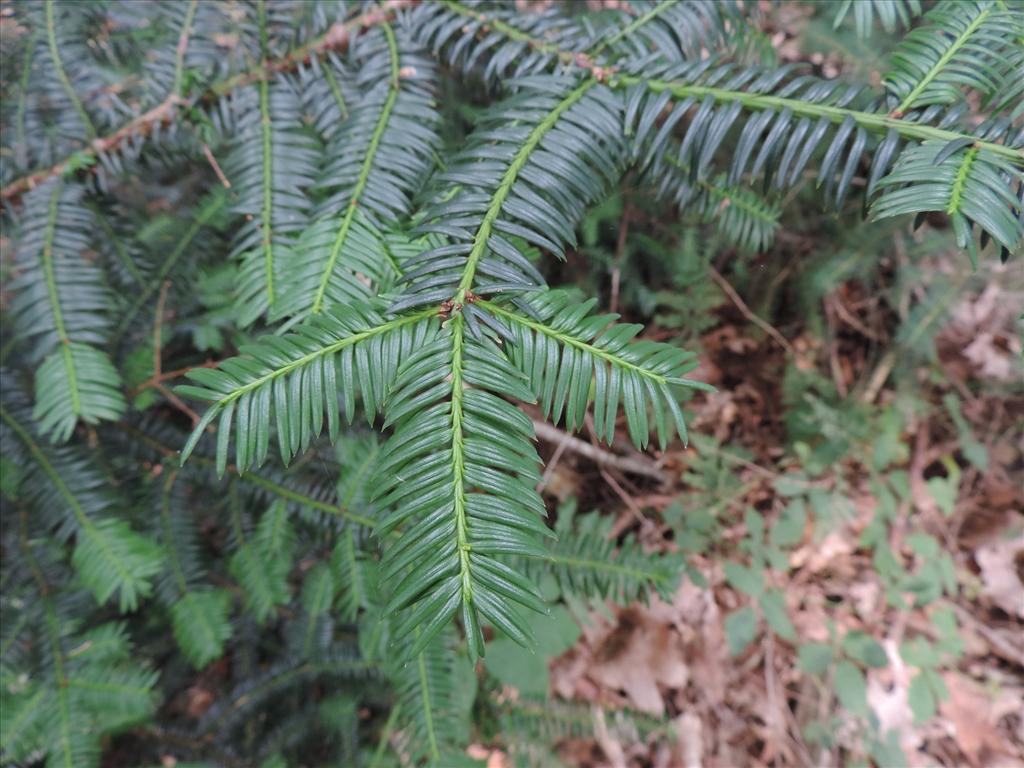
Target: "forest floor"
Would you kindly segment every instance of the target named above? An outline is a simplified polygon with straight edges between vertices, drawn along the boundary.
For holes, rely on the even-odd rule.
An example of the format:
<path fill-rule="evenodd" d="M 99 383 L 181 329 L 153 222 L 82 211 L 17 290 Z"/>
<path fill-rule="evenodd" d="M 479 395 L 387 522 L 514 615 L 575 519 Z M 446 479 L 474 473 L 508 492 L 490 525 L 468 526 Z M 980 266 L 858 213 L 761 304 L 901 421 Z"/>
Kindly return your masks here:
<path fill-rule="evenodd" d="M 825 300 L 836 325 L 829 344 L 805 330 L 768 333 L 724 286 L 715 326 L 700 337 L 702 366 L 694 374 L 720 390 L 690 402 L 692 442 L 686 450 L 641 456 L 625 445 L 612 446 L 620 458 L 649 463 L 656 472 L 643 474 L 612 463 L 599 464 L 553 436 L 542 442 L 546 492 L 553 502 L 575 496 L 580 506 L 616 516 L 613 534 L 634 533 L 651 551 L 684 549 L 705 586 L 685 578 L 671 600 L 593 612 L 584 621 L 578 641 L 549 664 L 549 693 L 556 699 L 596 703 L 610 711 L 627 707 L 664 725 L 652 735 L 595 719 L 597 738 L 563 741 L 559 755 L 573 766 L 841 766 L 861 764 L 1024 767 L 1024 406 L 1020 339 L 1011 308 L 1022 305 L 998 268 L 953 299 L 944 323 L 936 324 L 934 360 L 910 367 L 873 347 L 873 301 L 845 283 Z M 757 624 L 743 650 L 733 649 L 728 616 L 757 601 L 759 586 L 744 584 L 743 569 L 783 595 L 786 618 Z M 826 369 L 839 396 L 829 402 L 802 389 L 803 402 L 794 401 L 793 376 Z M 825 448 L 794 441 L 793 413 L 807 410 Z M 694 546 L 702 511 L 711 537 Z M 876 658 L 853 648 L 866 638 L 875 640 Z M 493 751 L 490 766 L 506 766 L 506 755 Z"/>

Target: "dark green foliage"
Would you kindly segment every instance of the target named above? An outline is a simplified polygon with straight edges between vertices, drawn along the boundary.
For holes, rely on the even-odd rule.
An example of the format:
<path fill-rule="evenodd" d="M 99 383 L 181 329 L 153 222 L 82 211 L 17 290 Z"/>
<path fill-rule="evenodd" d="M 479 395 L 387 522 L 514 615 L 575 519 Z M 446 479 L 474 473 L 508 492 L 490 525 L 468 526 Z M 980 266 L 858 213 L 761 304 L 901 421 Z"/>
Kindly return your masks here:
<path fill-rule="evenodd" d="M 403 765 L 461 760 L 487 637 L 529 645 L 550 584 L 560 600 L 594 604 L 670 596 L 685 565 L 677 555 L 647 553 L 598 514 L 548 516 L 532 420 L 517 405 L 536 404 L 541 418 L 613 443 L 619 431 L 639 450 L 687 443 L 682 401 L 708 386 L 685 377 L 698 360 L 676 344 L 644 339 L 641 326 L 594 312 L 599 301 L 548 288 L 558 270 L 579 268 L 578 233 L 591 207 L 628 190 L 632 216 L 674 216 L 715 226 L 710 245 L 637 240 L 676 286 L 701 278 L 718 243 L 762 252 L 775 238 L 784 199 L 814 167 L 823 202 L 846 215 L 855 188 L 874 217 L 948 216 L 958 244 L 973 255 L 991 241 L 1007 257 L 1022 241 L 1021 12 L 1013 2 L 939 2 L 893 52 L 883 89 L 817 79 L 799 67 L 752 64 L 750 41 L 762 35 L 743 2 L 640 3 L 596 12 L 563 4 L 525 13 L 515 4 L 439 1 L 379 6 L 284 0 L 88 4 L 45 0 L 16 4 L 4 18 L 2 182 L 5 220 L 3 330 L 3 760 L 65 766 L 99 766 L 104 744 L 145 742 L 140 762 L 168 754 L 244 764 L 311 764 L 397 754 Z M 844 5 L 859 25 L 907 26 L 920 9 L 912 0 Z M 687 307 L 653 287 L 640 300 L 673 305 L 681 324 L 709 305 L 695 285 Z M 216 701 L 189 714 L 178 703 L 206 684 Z M 546 732 L 578 733 L 572 717 L 555 717 Z M 628 250 L 609 259 L 629 274 Z"/>

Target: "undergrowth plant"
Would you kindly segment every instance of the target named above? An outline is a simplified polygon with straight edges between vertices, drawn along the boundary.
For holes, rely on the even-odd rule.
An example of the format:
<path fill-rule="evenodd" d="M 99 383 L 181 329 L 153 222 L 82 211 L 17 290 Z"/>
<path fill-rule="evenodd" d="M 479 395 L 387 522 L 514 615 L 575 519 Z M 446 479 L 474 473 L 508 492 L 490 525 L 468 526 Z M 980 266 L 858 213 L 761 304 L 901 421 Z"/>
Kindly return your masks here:
<path fill-rule="evenodd" d="M 810 69 L 762 57 L 757 4 L 743 2 L 631 3 L 609 8 L 457 2 L 257 2 L 13 3 L 3 19 L 3 199 L 5 223 L 3 364 L 3 754 L 5 763 L 96 766 L 111 734 L 146 757 L 168 750 L 227 765 L 276 759 L 455 764 L 468 738 L 476 687 L 472 666 L 500 636 L 529 647 L 550 599 L 629 601 L 672 592 L 684 565 L 679 555 L 645 553 L 595 521 L 548 525 L 532 420 L 517 405 L 533 403 L 541 419 L 612 442 L 621 430 L 639 450 L 688 439 L 681 400 L 708 386 L 689 378 L 697 357 L 598 310 L 598 298 L 549 287 L 550 261 L 574 252 L 583 215 L 618 195 L 620 183 L 713 228 L 713 243 L 744 253 L 766 249 L 775 237 L 785 193 L 813 173 L 824 205 L 850 216 L 944 218 L 971 260 L 985 247 L 1008 259 L 1024 238 L 1024 11 L 1003 0 L 941 1 L 923 15 L 919 2 L 843 4 L 858 26 L 913 27 L 892 51 L 881 87 L 819 78 Z M 177 701 L 191 668 L 232 683 L 211 706 Z M 538 726 L 536 703 L 503 701 L 503 722 Z M 649 294 L 648 304 L 668 303 L 683 325 L 705 321 L 671 296 Z M 707 263 L 698 255 L 685 265 L 696 280 Z M 668 260 L 654 242 L 633 247 Z"/>

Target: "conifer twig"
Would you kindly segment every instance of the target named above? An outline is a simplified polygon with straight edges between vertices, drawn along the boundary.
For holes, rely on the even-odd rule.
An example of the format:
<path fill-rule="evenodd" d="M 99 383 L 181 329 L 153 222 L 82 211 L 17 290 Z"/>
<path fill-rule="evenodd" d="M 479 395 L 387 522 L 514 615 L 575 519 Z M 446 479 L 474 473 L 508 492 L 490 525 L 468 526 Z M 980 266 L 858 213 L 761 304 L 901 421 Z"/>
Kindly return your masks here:
<path fill-rule="evenodd" d="M 196 95 L 194 99 L 219 98 L 240 87 L 263 79 L 274 73 L 289 71 L 314 57 L 332 51 L 343 51 L 348 47 L 353 31 L 361 31 L 387 21 L 394 11 L 412 4 L 413 0 L 389 0 L 380 6 L 347 21 L 334 24 L 324 34 L 307 44 L 277 59 L 265 61 L 252 68 L 211 86 L 204 92 Z M 0 190 L 0 200 L 6 201 L 19 196 L 51 178 L 68 172 L 74 165 L 92 163 L 101 155 L 116 149 L 132 137 L 149 134 L 158 124 L 170 124 L 178 115 L 179 109 L 193 102 L 173 90 L 161 103 L 130 121 L 109 135 L 95 139 L 90 146 L 69 156 L 49 167 L 31 173 L 15 180 Z"/>

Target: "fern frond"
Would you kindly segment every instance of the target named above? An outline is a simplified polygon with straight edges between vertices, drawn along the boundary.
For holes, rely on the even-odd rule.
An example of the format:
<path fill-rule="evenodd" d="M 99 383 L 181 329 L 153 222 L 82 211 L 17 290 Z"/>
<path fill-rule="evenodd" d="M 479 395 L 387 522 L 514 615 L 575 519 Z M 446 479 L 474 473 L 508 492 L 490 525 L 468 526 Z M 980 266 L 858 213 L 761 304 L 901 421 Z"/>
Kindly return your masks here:
<path fill-rule="evenodd" d="M 776 232 L 780 227 L 781 208 L 777 200 L 765 198 L 753 191 L 739 186 L 728 186 L 724 175 L 710 181 L 700 181 L 692 191 L 688 203 L 676 200 L 681 209 L 696 212 L 702 221 L 710 222 L 726 240 L 742 250 L 750 252 L 762 252 L 768 249 L 774 241 Z M 685 185 L 679 185 L 680 194 L 685 189 Z"/>
<path fill-rule="evenodd" d="M 203 579 L 204 572 L 199 555 L 199 536 L 191 514 L 188 510 L 188 499 L 184 488 L 185 482 L 179 482 L 179 472 L 165 466 L 166 471 L 155 489 L 155 505 L 159 512 L 159 538 L 164 550 L 165 570 L 158 584 L 158 594 L 166 603 L 173 603 Z"/>
<path fill-rule="evenodd" d="M 140 597 L 145 597 L 151 592 L 150 579 L 160 571 L 162 554 L 155 543 L 134 531 L 126 521 L 112 519 L 90 520 L 83 515 L 80 519 L 81 528 L 72 560 L 85 586 L 95 594 L 98 603 L 105 603 L 116 591 L 119 595 L 119 606 L 122 612 L 136 609 Z"/>
<path fill-rule="evenodd" d="M 51 764 L 69 768 L 99 765 L 100 734 L 143 720 L 151 714 L 155 707 L 154 687 L 157 679 L 156 672 L 135 666 L 118 656 L 110 658 L 92 658 L 90 654 L 76 656 L 65 648 L 80 648 L 90 642 L 88 635 L 66 640 L 78 640 L 76 644 L 67 643 L 58 622 L 56 612 L 49 603 L 46 621 L 46 632 L 49 638 L 48 650 L 54 678 L 46 683 L 53 690 L 55 699 L 42 737 L 46 740 L 35 745 L 49 753 Z"/>
<path fill-rule="evenodd" d="M 276 557 L 261 541 L 251 540 L 244 543 L 231 557 L 229 564 L 229 571 L 242 588 L 245 598 L 246 606 L 257 622 L 263 623 L 273 614 L 276 607 L 287 603 L 290 598 L 288 576 L 291 569 L 291 558 Z"/>
<path fill-rule="evenodd" d="M 430 61 L 418 55 L 405 35 L 397 37 L 389 25 L 383 24 L 379 34 L 369 33 L 358 40 L 355 53 L 360 58 L 359 85 L 368 90 L 328 148 L 329 161 L 319 188 L 330 195 L 317 208 L 321 220 L 304 232 L 296 249 L 296 258 L 281 287 L 282 300 L 274 315 L 283 317 L 316 314 L 331 304 L 367 298 L 371 288 L 392 283 L 397 274 L 380 230 L 394 229 L 410 212 L 410 196 L 420 187 L 440 140 L 436 130 L 439 115 L 433 105 L 434 69 Z"/>
<path fill-rule="evenodd" d="M 575 525 L 570 529 L 563 527 L 560 511 L 558 537 L 547 544 L 548 553 L 544 558 L 524 560 L 524 566 L 528 575 L 536 581 L 547 575 L 553 576 L 563 596 L 570 596 L 581 599 L 587 604 L 610 599 L 621 606 L 640 600 L 645 601 L 654 593 L 669 601 L 677 586 L 685 564 L 681 555 L 665 553 L 646 553 L 631 536 L 618 544 L 609 535 L 613 519 L 597 512 L 574 516 Z"/>
<path fill-rule="evenodd" d="M 300 65 L 296 71 L 305 111 L 309 116 L 313 128 L 327 146 L 348 119 L 352 109 L 362 98 L 353 73 L 344 60 L 331 52 L 321 58 L 313 57 L 307 65 Z"/>
<path fill-rule="evenodd" d="M 152 265 L 128 308 L 121 313 L 121 318 L 114 335 L 116 340 L 120 340 L 135 323 L 139 312 L 151 302 L 163 284 L 180 268 L 183 259 L 188 263 L 195 264 L 197 252 L 201 253 L 202 249 L 196 242 L 207 227 L 218 222 L 227 207 L 228 199 L 223 189 L 215 188 L 199 203 L 192 219 L 182 235 L 168 250 L 163 259 Z"/>
<path fill-rule="evenodd" d="M 677 152 L 668 151 L 663 162 L 641 173 L 641 179 L 655 189 L 658 195 L 673 202 L 684 214 L 692 214 L 699 221 L 711 224 L 729 242 L 745 252 L 760 252 L 768 248 L 774 240 L 782 211 L 774 196 L 765 196 L 742 185 L 729 185 L 725 173 L 710 179 L 693 179 L 690 168 L 676 160 Z"/>
<path fill-rule="evenodd" d="M 1024 169 L 1015 167 L 1001 158 L 972 146 L 963 147 L 961 143 L 930 141 L 904 151 L 889 175 L 879 182 L 880 194 L 870 210 L 876 219 L 941 210 L 949 216 L 960 247 L 970 251 L 974 259 L 975 250 L 972 228 L 976 224 L 985 235 L 995 240 L 1007 256 L 1024 244 L 1024 225 L 1022 221 L 1022 203 L 1018 196 L 1024 188 Z"/>
<path fill-rule="evenodd" d="M 645 0 L 630 4 L 631 14 L 616 8 L 611 13 L 611 22 L 607 28 L 599 31 L 596 45 L 592 45 L 587 52 L 590 57 L 600 60 L 602 55 L 614 62 L 629 60 L 648 60 L 653 57 L 668 63 L 699 57 L 702 50 L 711 51 L 723 47 L 729 39 L 729 33 L 739 19 L 739 7 L 733 1 L 679 3 Z"/>
<path fill-rule="evenodd" d="M 134 223 L 123 208 L 117 205 L 106 207 L 96 206 L 93 211 L 95 224 L 102 233 L 97 244 L 109 276 L 112 290 L 117 293 L 122 289 L 133 290 L 142 285 L 148 265 L 141 245 L 135 237 L 130 235 Z"/>
<path fill-rule="evenodd" d="M 537 540 L 544 527 L 538 518 L 544 515 L 543 503 L 533 488 L 538 479 L 531 422 L 500 396 L 532 400 L 523 380 L 490 342 L 466 340 L 461 315 L 457 317 L 407 361 L 396 379 L 387 414 L 396 431 L 382 449 L 374 493 L 391 512 L 376 527 L 379 537 L 405 524 L 400 543 L 385 549 L 381 578 L 395 584 L 387 612 L 408 610 L 393 630 L 397 639 L 418 632 L 410 654 L 415 657 L 457 613 L 464 623 L 472 656 L 483 655 L 481 617 L 521 643 L 526 643 L 532 632 L 516 606 L 544 611 L 534 587 L 495 559 L 499 553 L 541 554 Z"/>
<path fill-rule="evenodd" d="M 280 663 L 250 677 L 223 696 L 203 715 L 195 729 L 201 734 L 212 734 L 220 738 L 227 738 L 235 728 L 252 717 L 254 712 L 274 699 L 300 687 L 308 688 L 311 682 L 320 678 L 335 681 L 371 681 L 377 674 L 376 666 L 355 656 L 351 649 L 341 646 L 325 658 L 297 663 Z M 308 690 L 300 690 L 303 696 L 308 698 Z"/>
<path fill-rule="evenodd" d="M 63 3 L 57 5 L 54 0 L 44 0 L 46 36 L 53 74 L 63 89 L 65 98 L 79 121 L 79 129 L 76 133 L 78 137 L 90 140 L 97 136 L 96 125 L 77 95 L 83 92 L 97 92 L 102 90 L 102 82 L 92 79 L 92 68 L 84 64 L 89 58 L 88 52 L 82 49 L 81 37 L 73 35 L 68 39 L 61 39 L 65 31 L 76 27 L 73 17 L 78 15 L 74 7 Z M 69 59 L 66 66 L 65 58 Z"/>
<path fill-rule="evenodd" d="M 336 439 L 340 422 L 337 390 L 343 394 L 344 412 L 350 423 L 355 414 L 355 394 L 359 391 L 368 418 L 371 422 L 387 395 L 387 384 L 403 358 L 422 342 L 434 309 L 385 321 L 369 304 L 350 307 L 337 306 L 297 327 L 294 334 L 267 337 L 243 349 L 243 356 L 222 362 L 218 370 L 196 369 L 188 377 L 202 386 L 181 386 L 178 391 L 212 403 L 181 453 L 184 463 L 213 418 L 220 415 L 217 448 L 218 473 L 225 472 L 233 419 L 235 424 L 235 465 L 240 471 L 262 464 L 267 455 L 271 429 L 275 425 L 282 458 L 287 462 L 298 452 L 306 449 L 314 435 L 320 434 L 326 410 L 329 436 Z"/>
<path fill-rule="evenodd" d="M 225 170 L 237 195 L 232 211 L 246 217 L 234 241 L 233 254 L 240 258 L 242 266 L 241 284 L 237 292 L 236 305 L 241 324 L 248 325 L 275 306 L 277 280 L 292 257 L 290 247 L 292 239 L 307 223 L 310 204 L 305 191 L 314 184 L 320 151 L 316 138 L 301 126 L 302 102 L 296 87 L 290 79 L 280 75 L 271 82 L 267 77 L 256 86 L 243 89 L 233 95 L 235 113 L 235 144 L 225 163 Z M 264 4 L 259 3 L 260 60 L 268 58 L 267 27 Z"/>
<path fill-rule="evenodd" d="M 114 730 L 135 724 L 148 718 L 155 709 L 155 693 L 153 689 L 159 675 L 155 671 L 137 667 L 121 666 L 71 664 L 65 684 L 70 690 L 74 708 L 86 712 L 103 712 L 103 729 Z"/>
<path fill-rule="evenodd" d="M 7 183 L 0 194 L 4 200 L 14 198 L 56 176 L 85 169 L 102 170 L 108 160 L 117 166 L 117 155 L 128 152 L 137 157 L 146 144 L 147 137 L 182 136 L 178 124 L 205 123 L 204 110 L 194 107 L 186 113 L 179 99 L 166 99 L 154 108 L 133 116 L 130 120 L 83 149 L 81 140 L 67 141 L 65 137 L 80 137 L 82 133 L 76 112 L 67 103 L 58 79 L 46 67 L 49 57 L 41 6 L 27 3 L 18 8 L 39 9 L 39 19 L 31 22 L 32 42 L 38 50 L 26 54 L 32 65 L 27 87 L 18 93 L 25 94 L 21 135 L 33 137 L 31 157 L 23 157 L 19 167 L 38 167 L 35 171 Z M 395 9 L 409 0 L 397 0 L 387 8 L 373 8 L 344 20 L 337 19 L 339 6 L 320 16 L 323 33 L 311 39 L 301 34 L 302 42 L 275 58 L 265 60 L 247 44 L 216 47 L 217 75 L 224 78 L 211 83 L 202 82 L 188 95 L 209 100 L 221 99 L 251 84 L 297 68 L 302 62 L 346 48 L 351 36 L 393 18 Z M 226 7 L 208 3 L 200 3 L 193 27 L 203 22 L 213 39 L 234 37 L 241 32 L 234 26 L 220 22 L 229 15 L 220 12 L 208 17 L 207 11 Z M 105 8 L 105 5 L 61 3 L 59 11 Z M 109 91 L 101 86 L 90 91 L 110 99 Z M 173 120 L 168 132 L 161 131 L 160 123 Z M 314 4 L 292 3 L 300 12 Z M 0 170 L 6 180 L 10 168 L 6 163 Z M 148 26 L 152 21 L 147 4 L 145 21 Z M 118 102 L 119 111 L 131 113 L 130 109 Z M 328 25 L 325 20 L 332 12 L 336 20 Z M 252 35 L 246 33 L 241 42 L 248 43 Z M 245 57 L 248 52 L 250 61 L 246 69 Z M 28 155 L 27 151 L 16 150 L 23 156 Z"/>
<path fill-rule="evenodd" d="M 171 606 L 172 627 L 175 639 L 184 656 L 198 670 L 223 655 L 225 645 L 234 633 L 230 617 L 231 595 L 223 590 L 198 589 L 187 592 Z"/>
<path fill-rule="evenodd" d="M 163 578 L 158 586 L 161 596 L 169 605 L 172 632 L 184 657 L 198 670 L 223 654 L 225 644 L 231 637 L 233 630 L 230 620 L 231 596 L 227 591 L 205 588 L 201 582 L 204 572 L 199 560 L 197 533 L 188 510 L 188 501 L 178 480 L 179 472 L 170 469 L 159 486 L 160 532 L 165 555 L 166 566 Z"/>
<path fill-rule="evenodd" d="M 323 562 L 315 566 L 306 576 L 302 591 L 301 600 L 304 610 L 312 616 L 318 616 L 328 612 L 334 600 L 336 586 L 331 568 Z"/>
<path fill-rule="evenodd" d="M 925 15 L 925 25 L 911 31 L 892 53 L 892 69 L 884 78 L 887 90 L 899 102 L 894 111 L 900 115 L 936 104 L 953 104 L 965 98 L 962 89 L 976 90 L 983 98 L 993 96 L 1010 76 L 1019 78 L 1020 71 L 1013 68 L 1013 54 L 1019 50 L 1024 33 L 1024 20 L 1020 12 L 1006 9 L 1004 4 L 983 0 L 939 3 Z"/>
<path fill-rule="evenodd" d="M 411 657 L 406 651 L 395 654 L 385 669 L 388 680 L 395 691 L 398 726 L 409 732 L 408 746 L 414 758 L 427 760 L 430 765 L 445 765 L 450 763 L 464 736 L 468 733 L 468 725 L 460 716 L 455 694 L 457 661 L 451 637 L 446 633 L 430 641 L 419 653 Z"/>
<path fill-rule="evenodd" d="M 81 633 L 79 621 L 68 619 L 66 595 L 47 582 L 29 540 L 21 530 L 21 553 L 28 562 L 41 593 L 33 629 L 36 633 L 36 652 L 24 660 L 28 663 L 2 691 L 3 754 L 5 762 L 13 759 L 28 762 L 47 756 L 47 764 L 67 768 L 98 768 L 101 740 L 107 733 L 141 721 L 151 716 L 155 708 L 156 672 L 133 661 L 131 646 L 122 624 L 106 623 Z"/>
<path fill-rule="evenodd" d="M 293 512 L 315 525 L 328 527 L 327 521 L 345 520 L 370 529 L 375 523 L 375 511 L 361 495 L 352 496 L 352 502 L 338 503 L 350 496 L 341 496 L 333 482 L 325 482 L 322 476 L 288 471 L 268 461 L 259 474 L 241 471 L 231 463 L 223 469 L 247 489 L 249 499 L 253 504 L 268 505 L 276 500 L 286 503 Z M 170 446 L 181 444 L 188 437 L 175 430 L 157 436 L 123 423 L 119 425 L 129 439 L 123 442 L 135 452 L 142 448 L 161 459 L 179 458 L 179 452 Z M 188 458 L 188 463 L 180 470 L 199 483 L 212 487 L 219 486 L 216 460 L 207 456 L 198 447 Z M 369 514 L 360 514 L 364 510 Z"/>
<path fill-rule="evenodd" d="M 62 347 L 47 357 L 37 371 L 36 403 L 34 415 L 42 432 L 49 433 L 54 441 L 67 441 L 79 419 L 91 424 L 104 420 L 117 420 L 127 406 L 119 386 L 122 379 L 106 353 L 88 345 L 67 340 Z"/>
<path fill-rule="evenodd" d="M 573 431 L 582 426 L 591 399 L 590 384 L 594 380 L 593 410 L 596 433 L 610 443 L 614 435 L 616 418 L 621 408 L 625 413 L 631 439 L 639 447 L 646 447 L 649 439 L 649 409 L 663 450 L 671 436 L 669 423 L 685 442 L 686 436 L 685 422 L 672 387 L 692 387 L 708 389 L 707 385 L 683 378 L 684 374 L 697 366 L 694 355 L 669 345 L 649 341 L 631 342 L 643 327 L 638 325 L 614 324 L 617 315 L 589 315 L 597 300 L 575 303 L 564 292 L 548 291 L 530 301 L 538 319 L 521 316 L 499 305 L 481 301 L 477 305 L 509 325 L 514 340 L 511 355 L 515 364 L 529 379 L 530 387 L 540 403 L 544 418 L 556 423 L 563 421 Z"/>
<path fill-rule="evenodd" d="M 598 726 L 596 717 L 601 716 L 606 722 L 605 727 L 611 737 L 623 742 L 640 741 L 652 735 L 671 735 L 663 721 L 642 713 L 625 710 L 602 710 L 599 706 L 577 702 L 547 701 L 526 698 L 516 701 L 504 701 L 498 704 L 497 708 L 502 725 L 502 732 L 515 753 L 530 753 L 532 747 L 538 744 L 548 744 L 568 739 L 593 738 Z"/>
<path fill-rule="evenodd" d="M 368 607 L 370 603 L 370 596 L 375 580 L 375 564 L 359 546 L 351 527 L 347 527 L 339 535 L 332 554 L 331 563 L 331 571 L 335 575 L 337 584 L 337 608 L 341 619 L 345 621 L 354 621 L 360 610 Z"/>
<path fill-rule="evenodd" d="M 349 120 L 328 147 L 329 162 L 317 188 L 330 194 L 317 210 L 341 215 L 355 204 L 380 222 L 397 222 L 408 215 L 411 196 L 419 187 L 434 158 L 439 142 L 437 131 L 440 116 L 434 105 L 436 75 L 434 63 L 423 55 L 402 29 L 397 35 L 388 24 L 384 24 L 356 40 L 353 51 L 358 70 L 356 85 L 365 93 L 353 107 Z"/>
<path fill-rule="evenodd" d="M 31 494 L 25 501 L 37 505 L 43 502 L 50 506 L 41 508 L 43 517 L 58 518 L 62 537 L 74 535 L 76 540 L 73 562 L 83 583 L 101 605 L 117 592 L 121 611 L 134 610 L 140 598 L 150 594 L 154 577 L 162 567 L 161 551 L 155 543 L 132 529 L 127 522 L 110 516 L 107 482 L 72 449 L 47 449 L 40 445 L 25 425 L 17 420 L 15 413 L 0 406 L 0 419 L 23 446 L 34 475 Z"/>
<path fill-rule="evenodd" d="M 139 14 L 138 23 L 164 31 L 165 44 L 154 46 L 146 58 L 143 81 L 149 93 L 150 103 L 155 104 L 171 96 L 185 97 L 186 89 L 185 76 L 201 81 L 208 81 L 218 75 L 224 75 L 230 67 L 232 53 L 216 43 L 217 36 L 231 33 L 223 7 L 218 4 L 192 0 L 181 2 L 165 1 L 145 5 L 127 4 L 126 14 Z"/>
<path fill-rule="evenodd" d="M 460 2 L 453 0 L 419 4 L 407 15 L 407 26 L 420 44 L 445 60 L 451 67 L 460 71 L 470 71 L 481 68 L 485 82 L 493 84 L 506 79 L 538 74 L 549 70 L 555 62 L 569 63 L 574 59 L 576 51 L 584 50 L 589 40 L 586 31 L 557 5 L 548 6 L 536 13 L 521 14 L 512 6 L 497 5 L 479 0 Z"/>
<path fill-rule="evenodd" d="M 868 37 L 871 33 L 876 17 L 886 32 L 893 32 L 899 27 L 908 28 L 922 11 L 920 0 L 843 0 L 836 12 L 833 27 L 838 29 L 851 11 L 859 37 Z"/>
<path fill-rule="evenodd" d="M 56 442 L 68 440 L 79 418 L 89 423 L 118 418 L 126 406 L 121 390 L 121 378 L 101 346 L 106 343 L 110 327 L 109 314 L 114 304 L 100 267 L 85 257 L 91 241 L 92 212 L 82 205 L 82 188 L 58 180 L 47 183 L 26 196 L 25 217 L 18 232 L 17 258 L 23 270 L 11 286 L 14 295 L 11 310 L 16 339 L 28 346 L 33 359 L 45 358 L 37 375 L 35 418 Z"/>
<path fill-rule="evenodd" d="M 562 257 L 566 244 L 575 245 L 575 225 L 586 206 L 619 176 L 622 147 L 615 127 L 621 121 L 621 104 L 607 88 L 593 79 L 540 76 L 522 80 L 519 91 L 490 110 L 467 141 L 467 148 L 457 155 L 438 179 L 454 188 L 454 193 L 427 209 L 418 230 L 448 236 L 451 244 L 427 251 L 405 263 L 407 289 L 392 310 L 449 299 L 461 306 L 471 288 L 477 294 L 537 289 L 543 280 L 513 241 L 520 238 Z M 488 279 L 476 284 L 477 272 Z"/>
<path fill-rule="evenodd" d="M 869 198 L 904 146 L 932 140 L 961 147 L 969 143 L 1015 169 L 1023 164 L 1020 147 L 1024 139 L 1006 120 L 993 119 L 971 132 L 950 130 L 959 118 L 955 108 L 944 115 L 938 105 L 906 118 L 881 113 L 877 99 L 856 110 L 848 106 L 860 97 L 861 88 L 804 77 L 789 78 L 789 70 L 738 69 L 709 61 L 674 68 L 675 83 L 624 74 L 617 83 L 628 88 L 626 113 L 629 130 L 635 134 L 634 153 L 657 174 L 672 164 L 689 168 L 690 184 L 711 178 L 718 153 L 734 125 L 741 123 L 744 112 L 750 112 L 736 141 L 726 183 L 734 186 L 747 176 L 765 175 L 765 185 L 781 189 L 796 182 L 820 146 L 826 147 L 817 175 L 826 199 L 839 204 L 846 198 L 859 165 L 870 160 L 866 192 Z M 672 131 L 694 107 L 698 107 L 678 146 L 669 141 Z M 1003 180 L 1011 195 L 1015 183 L 1010 175 Z M 674 101 L 674 105 L 663 121 L 660 114 Z M 940 127 L 929 124 L 939 118 Z"/>

